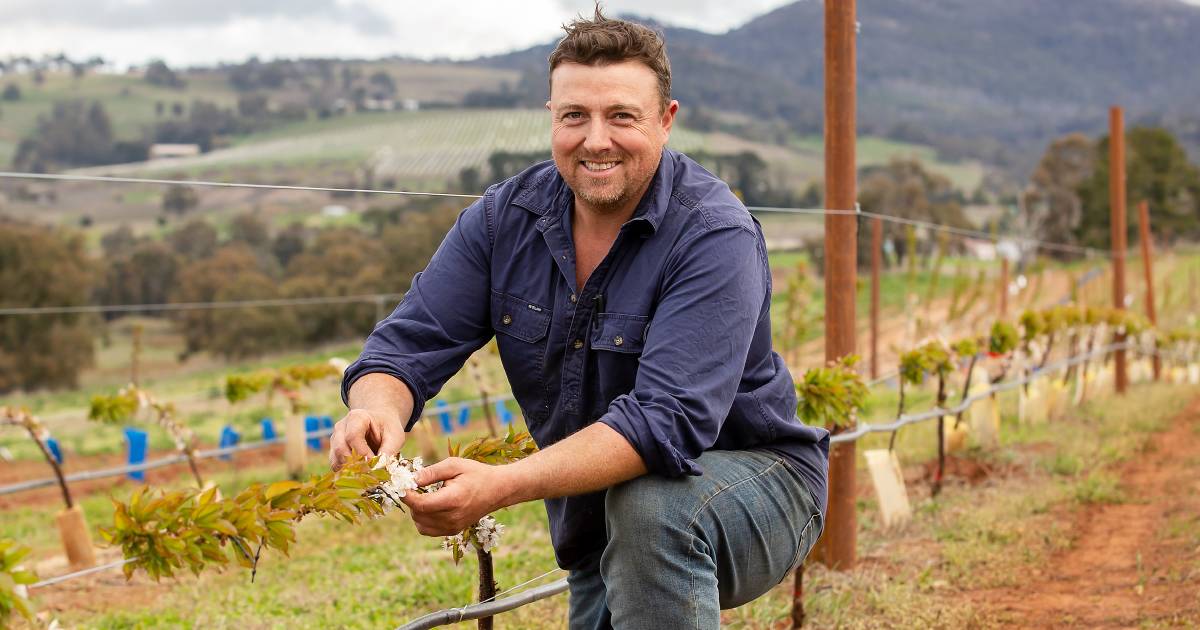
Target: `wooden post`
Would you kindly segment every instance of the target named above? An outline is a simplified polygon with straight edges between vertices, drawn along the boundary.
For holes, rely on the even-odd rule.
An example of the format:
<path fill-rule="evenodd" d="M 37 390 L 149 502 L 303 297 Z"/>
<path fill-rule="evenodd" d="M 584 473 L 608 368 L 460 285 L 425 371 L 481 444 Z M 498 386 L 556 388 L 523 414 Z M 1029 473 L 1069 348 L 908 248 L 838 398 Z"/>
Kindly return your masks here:
<path fill-rule="evenodd" d="M 1125 268 L 1127 233 L 1126 202 L 1125 143 L 1124 135 L 1123 109 L 1114 105 L 1110 110 L 1109 158 L 1111 243 L 1113 262 L 1113 294 L 1114 308 L 1124 310 L 1126 289 L 1125 284 Z M 1124 394 L 1128 386 L 1126 354 L 1124 349 L 1116 351 L 1114 365 L 1114 380 L 1117 393 Z M 1126 341 L 1123 334 L 1116 337 L 1118 343 Z"/>
<path fill-rule="evenodd" d="M 287 472 L 290 478 L 298 480 L 302 478 L 307 462 L 306 428 L 304 416 L 299 413 L 294 412 L 287 415 L 285 427 L 285 461 Z"/>
<path fill-rule="evenodd" d="M 1156 327 L 1157 323 L 1152 262 L 1152 247 L 1149 224 L 1149 210 L 1148 201 L 1144 200 L 1138 204 L 1139 231 L 1140 243 L 1146 287 L 1145 292 L 1146 312 L 1151 325 Z M 1161 357 L 1157 353 L 1153 357 L 1153 375 L 1155 381 L 1159 381 L 1161 377 Z"/>
<path fill-rule="evenodd" d="M 843 210 L 856 208 L 856 0 L 825 0 L 825 187 L 827 208 Z M 828 362 L 856 352 L 856 247 L 857 216 L 829 214 L 825 218 L 825 357 Z M 853 567 L 856 559 L 856 447 L 852 441 L 831 448 L 829 467 L 830 475 L 825 560 L 831 568 L 845 570 Z M 852 428 L 832 426 L 831 431 L 838 433 Z"/>
<path fill-rule="evenodd" d="M 1007 257 L 1002 256 L 1001 276 L 1000 281 L 999 316 L 1002 320 L 1007 317 L 1008 300 L 1010 280 L 1010 263 Z"/>
<path fill-rule="evenodd" d="M 882 245 L 882 219 L 876 216 L 872 221 L 871 268 L 871 295 L 870 314 L 871 338 L 870 375 L 871 379 L 877 379 L 879 374 L 878 369 L 878 354 L 880 303 L 880 284 Z"/>
<path fill-rule="evenodd" d="M 136 387 L 140 386 L 140 359 L 141 355 L 143 326 L 140 324 L 134 324 L 131 329 L 132 337 L 131 360 L 131 383 Z"/>

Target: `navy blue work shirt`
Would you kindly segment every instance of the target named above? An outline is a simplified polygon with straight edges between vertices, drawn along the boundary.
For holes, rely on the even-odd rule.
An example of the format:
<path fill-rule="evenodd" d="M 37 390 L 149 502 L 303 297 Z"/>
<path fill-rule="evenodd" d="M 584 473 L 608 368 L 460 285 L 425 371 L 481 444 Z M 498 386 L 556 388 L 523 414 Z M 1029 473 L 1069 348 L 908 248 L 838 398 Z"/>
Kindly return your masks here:
<path fill-rule="evenodd" d="M 641 456 L 650 473 L 671 477 L 703 474 L 695 461 L 704 450 L 762 448 L 777 452 L 803 476 L 818 505 L 825 506 L 829 432 L 802 424 L 795 416 L 797 402 L 793 379 L 780 356 L 771 350 L 771 276 L 761 227 L 725 183 L 679 152 L 664 150 L 653 182 L 608 253 L 583 286 L 577 287 L 571 222 L 573 194 L 552 162 L 544 162 L 488 189 L 483 197 L 463 211 L 424 271 L 414 277 L 411 288 L 394 312 L 374 328 L 359 359 L 344 372 L 343 399 L 355 380 L 372 371 L 390 374 L 408 385 L 416 402 L 406 429 L 411 430 L 423 407 L 474 352 L 496 335 L 502 363 L 533 438 L 544 448 L 599 420 L 625 437 Z M 605 546 L 604 491 L 546 501 L 552 538 L 560 567 L 572 569 Z"/>

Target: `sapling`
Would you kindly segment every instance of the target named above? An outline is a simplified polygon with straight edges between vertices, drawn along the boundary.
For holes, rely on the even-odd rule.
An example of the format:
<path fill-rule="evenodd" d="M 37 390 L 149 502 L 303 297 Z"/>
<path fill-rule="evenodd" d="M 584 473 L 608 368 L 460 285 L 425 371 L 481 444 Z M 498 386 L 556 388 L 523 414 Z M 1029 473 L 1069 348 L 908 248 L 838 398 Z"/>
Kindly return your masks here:
<path fill-rule="evenodd" d="M 998 383 L 1004 379 L 1012 363 L 1012 354 L 1017 348 L 1019 341 L 1019 335 L 1016 328 L 1010 323 L 999 320 L 993 323 L 988 339 L 988 353 L 994 357 L 1001 357 L 1005 359 L 1001 364 L 1001 368 L 997 375 L 990 380 L 992 384 Z"/>
<path fill-rule="evenodd" d="M 868 388 L 854 368 L 860 358 L 855 355 L 848 355 L 823 367 L 809 369 L 796 383 L 798 398 L 797 413 L 805 423 L 820 426 L 853 426 L 868 394 Z"/>
<path fill-rule="evenodd" d="M 938 409 L 943 409 L 947 396 L 946 381 L 953 368 L 949 351 L 941 341 L 932 341 L 901 355 L 899 377 L 901 382 L 900 405 L 899 415 L 903 416 L 904 396 L 904 384 L 918 385 L 923 384 L 926 374 L 935 374 L 938 379 L 936 405 Z M 939 494 L 944 470 L 944 423 L 939 419 L 937 431 L 938 447 L 938 470 L 934 481 L 933 494 Z M 889 450 L 893 449 L 898 432 L 894 431 L 889 444 Z"/>
<path fill-rule="evenodd" d="M 263 551 L 273 549 L 286 554 L 296 541 L 296 523 L 310 516 L 328 516 L 352 523 L 381 516 L 391 509 L 404 509 L 401 499 L 409 492 L 435 492 L 441 483 L 418 488 L 414 477 L 422 467 L 420 459 L 351 457 L 336 471 L 310 477 L 308 481 L 283 480 L 268 484 L 253 484 L 231 498 L 221 498 L 216 488 L 170 490 L 138 488 L 127 503 L 114 499 L 113 527 L 100 529 L 104 539 L 121 550 L 128 563 L 123 567 L 127 580 L 139 569 L 154 579 L 169 578 L 185 568 L 196 575 L 209 566 L 222 567 L 235 563 L 250 570 L 253 581 Z M 468 547 L 474 547 L 480 563 L 480 601 L 486 601 L 496 595 L 491 556 L 504 529 L 490 514 L 462 532 L 444 540 L 442 546 L 451 551 L 456 564 Z M 508 463 L 522 458 L 538 450 L 530 434 L 510 429 L 503 438 L 481 438 L 450 450 L 450 455 L 492 464 Z"/>
<path fill-rule="evenodd" d="M 34 416 L 24 409 L 5 407 L 0 410 L 0 425 L 8 425 L 22 427 L 38 447 L 44 458 L 53 470 L 65 503 L 65 509 L 56 516 L 55 520 L 66 555 L 71 566 L 78 568 L 91 567 L 95 562 L 95 555 L 90 532 L 84 512 L 74 503 L 61 466 L 48 445 L 50 437 L 49 431 Z"/>
<path fill-rule="evenodd" d="M 286 368 L 261 370 L 253 373 L 227 376 L 225 390 L 226 399 L 231 403 L 237 403 L 259 393 L 265 393 L 267 408 L 271 408 L 275 394 L 279 394 L 288 401 L 289 413 L 285 420 L 285 462 L 289 475 L 296 480 L 302 476 L 307 456 L 306 436 L 307 428 L 300 415 L 309 407 L 303 395 L 304 388 L 319 380 L 342 375 L 345 363 L 336 358 L 328 362 L 291 366 Z"/>
<path fill-rule="evenodd" d="M 341 372 L 335 362 L 326 362 L 291 366 L 279 369 L 268 369 L 246 374 L 230 375 L 226 377 L 225 396 L 230 403 L 237 403 L 247 399 L 254 394 L 265 393 L 267 407 L 271 408 L 275 394 L 279 394 L 288 401 L 292 413 L 302 413 L 308 406 L 302 395 L 302 389 L 322 379 L 339 376 Z"/>
<path fill-rule="evenodd" d="M 173 440 L 176 450 L 185 456 L 198 487 L 203 487 L 204 483 L 196 459 L 196 441 L 193 431 L 176 420 L 176 411 L 173 404 L 159 401 L 146 391 L 130 384 L 111 396 L 96 395 L 92 398 L 89 414 L 90 419 L 104 423 L 115 424 L 135 420 L 141 417 L 149 416 L 150 420 L 165 430 Z"/>
<path fill-rule="evenodd" d="M 962 360 L 968 361 L 960 401 L 960 405 L 965 402 L 971 387 L 974 370 L 980 354 L 979 341 L 973 338 L 964 338 L 952 344 L 951 349 L 955 356 Z M 964 412 L 960 410 L 956 417 L 954 427 L 957 429 L 961 422 Z"/>
<path fill-rule="evenodd" d="M 860 359 L 857 355 L 847 355 L 823 367 L 811 368 L 796 383 L 798 399 L 797 413 L 804 422 L 814 425 L 852 426 L 863 407 L 869 390 L 854 367 Z M 802 563 L 796 570 L 793 592 L 793 614 L 795 619 L 804 619 L 803 599 L 803 577 L 804 567 Z"/>
<path fill-rule="evenodd" d="M 36 444 L 47 463 L 52 469 L 59 486 L 66 508 L 69 509 L 73 507 L 73 500 L 61 466 L 48 447 L 47 442 L 50 438 L 50 433 L 36 417 L 23 408 L 3 407 L 0 411 L 0 425 L 6 425 L 18 427 L 26 431 L 32 441 Z"/>

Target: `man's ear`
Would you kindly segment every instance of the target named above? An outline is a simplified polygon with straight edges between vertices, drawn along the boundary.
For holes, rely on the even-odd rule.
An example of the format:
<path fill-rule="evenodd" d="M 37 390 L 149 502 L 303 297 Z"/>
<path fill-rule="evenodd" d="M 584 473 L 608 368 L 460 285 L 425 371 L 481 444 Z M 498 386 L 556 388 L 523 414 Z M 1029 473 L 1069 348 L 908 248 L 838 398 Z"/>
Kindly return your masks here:
<path fill-rule="evenodd" d="M 545 108 L 548 110 L 551 110 L 551 101 L 549 100 L 547 100 L 545 104 Z"/>
<path fill-rule="evenodd" d="M 668 106 L 664 110 L 662 114 L 661 123 L 666 134 L 669 135 L 680 106 L 678 100 L 672 100 Z"/>

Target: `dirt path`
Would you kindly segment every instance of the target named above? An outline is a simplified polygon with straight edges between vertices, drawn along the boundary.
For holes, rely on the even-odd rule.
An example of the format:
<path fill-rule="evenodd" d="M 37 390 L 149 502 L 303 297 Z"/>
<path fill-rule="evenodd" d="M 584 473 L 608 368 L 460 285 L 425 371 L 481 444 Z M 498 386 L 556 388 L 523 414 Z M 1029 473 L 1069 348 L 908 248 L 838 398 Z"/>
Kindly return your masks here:
<path fill-rule="evenodd" d="M 1200 398 L 1175 418 L 1167 431 L 1153 436 L 1145 453 L 1124 464 L 1119 470 L 1127 501 L 1119 504 L 1091 506 L 1075 514 L 1073 547 L 1051 558 L 1047 565 L 1034 570 L 1027 581 L 1015 587 L 972 593 L 971 597 L 998 622 L 1028 628 L 1086 627 L 1091 628 L 1200 627 Z"/>

